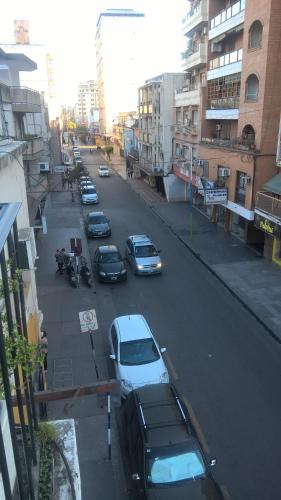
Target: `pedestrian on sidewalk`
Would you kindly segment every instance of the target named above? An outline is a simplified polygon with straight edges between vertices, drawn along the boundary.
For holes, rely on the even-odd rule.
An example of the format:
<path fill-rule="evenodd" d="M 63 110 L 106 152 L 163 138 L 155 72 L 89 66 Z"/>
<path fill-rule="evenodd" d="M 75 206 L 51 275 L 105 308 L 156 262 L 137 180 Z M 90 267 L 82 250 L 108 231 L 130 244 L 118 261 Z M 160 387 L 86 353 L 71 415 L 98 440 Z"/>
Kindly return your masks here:
<path fill-rule="evenodd" d="M 40 341 L 41 352 L 44 356 L 43 364 L 45 372 L 46 370 L 47 372 L 47 361 L 48 347 L 48 343 L 47 334 L 45 330 L 44 329 L 41 333 L 41 343 Z"/>
<path fill-rule="evenodd" d="M 59 272 L 62 276 L 63 272 L 63 269 L 65 261 L 65 248 L 63 248 L 60 250 L 57 249 L 55 253 L 55 258 L 58 265 L 58 267 L 56 273 L 58 273 Z"/>

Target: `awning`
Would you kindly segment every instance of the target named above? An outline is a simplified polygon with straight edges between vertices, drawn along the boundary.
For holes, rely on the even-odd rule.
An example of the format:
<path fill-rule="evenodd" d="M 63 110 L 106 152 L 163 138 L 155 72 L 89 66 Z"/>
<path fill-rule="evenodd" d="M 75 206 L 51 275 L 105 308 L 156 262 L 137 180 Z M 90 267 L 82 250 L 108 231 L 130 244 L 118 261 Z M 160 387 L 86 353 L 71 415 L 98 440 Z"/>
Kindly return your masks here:
<path fill-rule="evenodd" d="M 267 182 L 263 187 L 263 189 L 269 192 L 275 193 L 276 194 L 281 195 L 281 173 L 279 173 L 276 175 Z"/>

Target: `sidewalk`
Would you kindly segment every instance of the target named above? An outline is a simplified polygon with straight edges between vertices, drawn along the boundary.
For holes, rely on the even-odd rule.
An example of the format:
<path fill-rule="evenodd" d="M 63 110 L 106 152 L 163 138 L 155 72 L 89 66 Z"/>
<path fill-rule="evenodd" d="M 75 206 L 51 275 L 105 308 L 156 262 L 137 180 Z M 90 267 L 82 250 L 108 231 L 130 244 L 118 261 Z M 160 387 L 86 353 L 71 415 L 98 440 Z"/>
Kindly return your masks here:
<path fill-rule="evenodd" d="M 113 154 L 109 163 L 120 176 L 124 178 L 139 195 L 175 234 L 192 252 L 227 288 L 256 318 L 278 342 L 281 342 L 281 269 L 278 265 L 263 258 L 254 250 L 216 224 L 211 223 L 206 217 L 197 210 L 193 208 L 193 228 L 192 237 L 190 239 L 188 202 L 178 202 L 168 203 L 164 198 L 141 179 L 127 179 L 126 173 L 125 160 Z"/>
<path fill-rule="evenodd" d="M 55 274 L 56 268 L 54 253 L 57 248 L 66 247 L 66 252 L 70 250 L 70 237 L 77 237 L 82 239 L 83 254 L 89 262 L 88 247 L 84 234 L 80 200 L 77 192 L 73 203 L 69 191 L 49 193 L 43 214 L 47 216 L 48 228 L 48 235 L 40 234 L 37 243 L 37 250 L 39 257 L 37 275 L 38 296 L 39 306 L 44 315 L 43 326 L 48 335 L 48 365 L 47 380 L 49 389 L 58 389 L 69 386 L 94 383 L 98 380 L 93 357 L 93 353 L 89 334 L 81 333 L 78 312 L 96 308 L 95 289 L 88 289 L 82 282 L 79 288 L 72 288 L 65 275 Z M 107 428 L 107 406 L 105 397 L 95 395 L 48 403 L 48 420 L 71 418 L 75 419 L 76 434 L 83 500 L 101 499 L 124 500 L 126 496 L 124 478 L 114 411 L 112 413 L 112 460 L 108 461 Z M 93 336 L 96 363 L 100 382 L 107 379 L 107 369 L 103 343 L 103 332 L 97 330 Z"/>

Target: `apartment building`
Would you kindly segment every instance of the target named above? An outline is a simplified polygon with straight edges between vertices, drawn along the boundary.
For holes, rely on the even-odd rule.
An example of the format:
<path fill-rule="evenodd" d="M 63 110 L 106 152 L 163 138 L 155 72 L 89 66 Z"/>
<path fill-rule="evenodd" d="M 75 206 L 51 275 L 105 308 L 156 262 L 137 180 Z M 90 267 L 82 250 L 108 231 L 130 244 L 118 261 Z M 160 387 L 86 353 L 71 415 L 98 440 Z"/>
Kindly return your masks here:
<path fill-rule="evenodd" d="M 174 114 L 173 121 L 174 125 L 173 130 L 173 172 L 181 182 L 177 183 L 178 191 L 178 199 L 185 200 L 188 196 L 189 192 L 186 185 L 189 181 L 198 156 L 198 147 L 200 140 L 201 132 L 202 110 L 202 103 L 206 96 L 206 74 L 207 56 L 208 8 L 208 4 L 207 0 L 201 0 L 200 2 L 196 1 L 190 2 L 190 9 L 186 15 L 182 20 L 182 34 L 185 36 L 187 48 L 181 55 L 182 61 L 182 68 L 186 75 L 183 87 L 175 92 Z"/>
<path fill-rule="evenodd" d="M 20 72 L 31 72 L 36 70 L 37 64 L 22 54 L 6 53 L 0 48 L 0 106 L 2 134 L 1 140 L 6 140 L 8 145 L 12 140 L 25 141 L 25 146 L 22 153 L 23 163 L 26 181 L 26 190 L 28 194 L 28 198 L 29 214 L 33 225 L 35 225 L 41 201 L 44 197 L 48 188 L 48 176 L 51 160 L 49 146 L 50 133 L 49 128 L 48 108 L 45 103 L 43 95 L 32 89 L 20 86 Z"/>
<path fill-rule="evenodd" d="M 97 123 L 99 118 L 98 114 L 99 106 L 98 87 L 97 82 L 93 80 L 88 81 L 79 84 L 78 91 L 78 98 L 76 110 L 77 110 L 77 116 L 76 116 L 78 123 L 84 124 L 88 126 L 93 123 Z"/>
<path fill-rule="evenodd" d="M 177 197 L 178 188 L 177 183 L 180 182 L 172 172 L 172 151 L 173 147 L 172 136 L 174 128 L 173 124 L 174 117 L 173 108 L 175 91 L 182 88 L 185 76 L 184 73 L 164 73 L 156 77 L 145 81 L 145 85 L 139 88 L 139 163 L 138 167 L 140 175 L 145 178 L 148 183 L 166 196 L 169 202 Z"/>
<path fill-rule="evenodd" d="M 281 118 L 280 121 L 277 147 L 276 164 L 278 168 L 278 173 L 266 182 L 263 186 L 261 190 L 256 193 L 255 206 L 255 226 L 263 233 L 264 239 L 264 255 L 276 263 L 281 266 L 281 169 Z"/>
<path fill-rule="evenodd" d="M 146 53 L 143 42 L 144 30 L 144 14 L 132 9 L 108 9 L 100 14 L 97 24 L 96 35 L 97 76 L 99 96 L 99 109 L 100 131 L 101 135 L 105 138 L 111 136 L 112 132 L 113 121 L 121 111 L 137 111 L 137 92 L 143 80 L 143 68 L 145 67 Z"/>
<path fill-rule="evenodd" d="M 202 169 L 200 179 L 205 179 L 209 186 L 216 189 L 212 194 L 212 216 L 214 221 L 221 222 L 227 231 L 231 231 L 246 242 L 262 250 L 265 242 L 264 234 L 256 227 L 254 206 L 256 194 L 269 179 L 277 173 L 275 159 L 281 104 L 281 94 L 279 82 L 280 70 L 280 49 L 277 42 L 280 34 L 281 6 L 279 0 L 241 0 L 234 2 L 226 0 L 209 0 L 208 17 L 207 97 L 201 101 L 202 109 L 201 133 L 198 154 L 197 166 Z M 201 198 L 206 208 L 206 191 L 195 185 L 196 198 Z M 192 4 L 203 3 L 201 0 Z"/>

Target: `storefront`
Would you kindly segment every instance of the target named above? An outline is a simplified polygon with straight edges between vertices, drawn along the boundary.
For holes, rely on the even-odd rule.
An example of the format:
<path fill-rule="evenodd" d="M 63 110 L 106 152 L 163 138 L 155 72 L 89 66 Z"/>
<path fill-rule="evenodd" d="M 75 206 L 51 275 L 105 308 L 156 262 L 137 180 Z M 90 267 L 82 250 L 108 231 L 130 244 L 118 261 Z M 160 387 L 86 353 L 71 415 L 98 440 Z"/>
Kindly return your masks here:
<path fill-rule="evenodd" d="M 273 259 L 271 260 L 281 266 L 281 220 L 275 219 L 268 214 L 261 214 L 256 212 L 255 217 L 255 226 L 265 234 L 264 256 L 271 258 Z"/>

